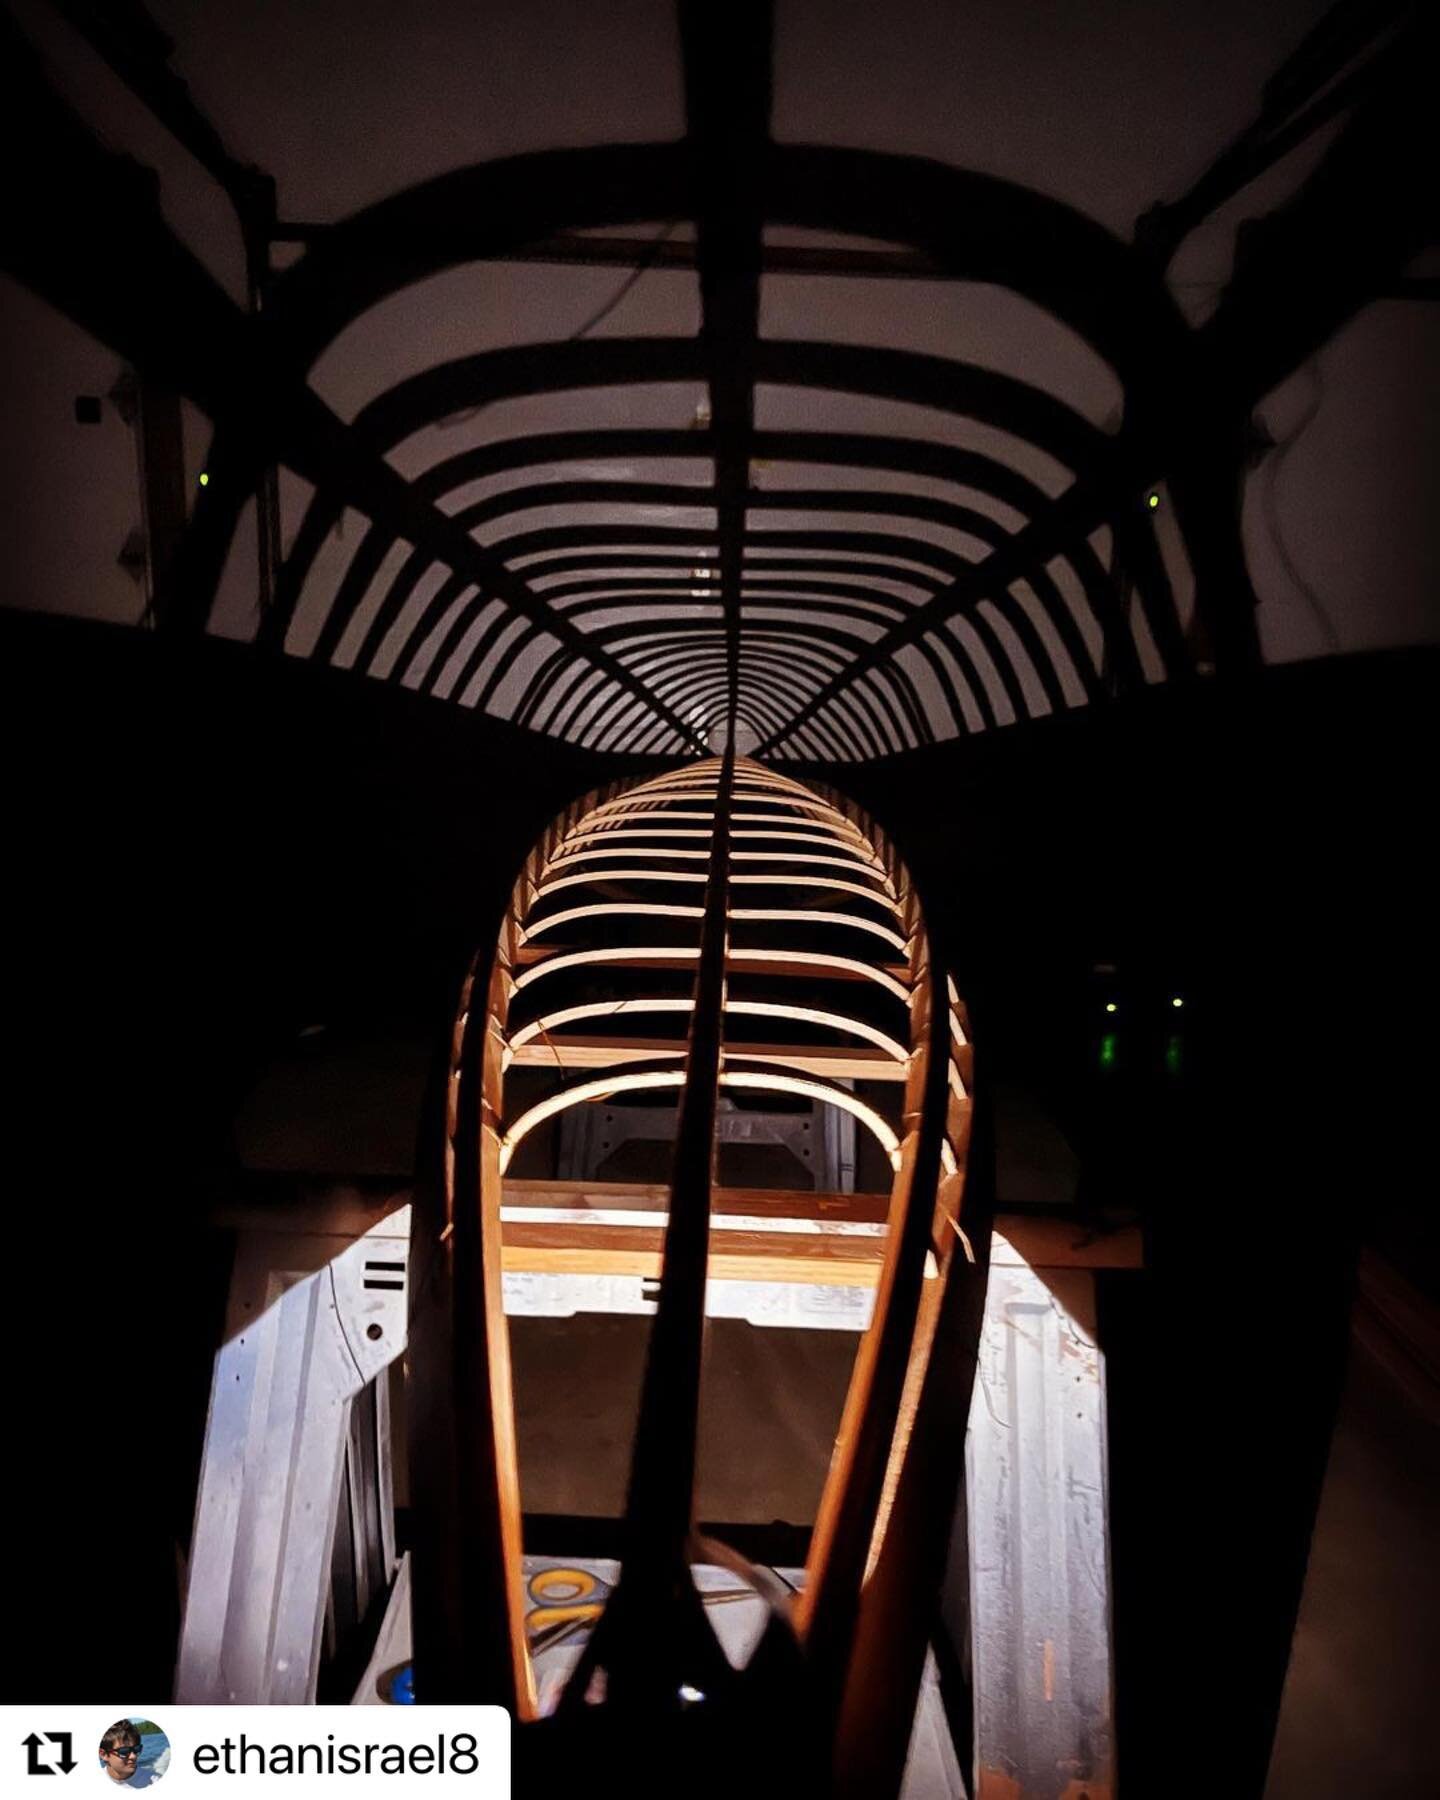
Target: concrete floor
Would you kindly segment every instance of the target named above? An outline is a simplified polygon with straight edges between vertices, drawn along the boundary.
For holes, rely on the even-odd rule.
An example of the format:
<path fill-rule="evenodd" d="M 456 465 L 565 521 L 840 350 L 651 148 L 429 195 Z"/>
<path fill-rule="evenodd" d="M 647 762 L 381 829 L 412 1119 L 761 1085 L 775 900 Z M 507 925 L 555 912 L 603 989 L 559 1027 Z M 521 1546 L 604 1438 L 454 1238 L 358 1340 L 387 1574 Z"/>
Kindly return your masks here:
<path fill-rule="evenodd" d="M 1326 1475 L 1264 1800 L 1425 1800 L 1440 1793 L 1440 1735 L 1436 1729 L 1436 1675 L 1440 1658 L 1440 1434 L 1366 1352 L 1354 1348 Z"/>
<path fill-rule="evenodd" d="M 848 1332 L 756 1327 L 734 1319 L 711 1319 L 708 1323 L 700 1427 L 697 1511 L 702 1521 L 811 1523 L 828 1466 L 859 1335 Z M 510 1319 L 523 1503 L 527 1512 L 616 1518 L 623 1510 L 630 1446 L 651 1319 L 617 1314 L 578 1314 L 570 1319 Z"/>

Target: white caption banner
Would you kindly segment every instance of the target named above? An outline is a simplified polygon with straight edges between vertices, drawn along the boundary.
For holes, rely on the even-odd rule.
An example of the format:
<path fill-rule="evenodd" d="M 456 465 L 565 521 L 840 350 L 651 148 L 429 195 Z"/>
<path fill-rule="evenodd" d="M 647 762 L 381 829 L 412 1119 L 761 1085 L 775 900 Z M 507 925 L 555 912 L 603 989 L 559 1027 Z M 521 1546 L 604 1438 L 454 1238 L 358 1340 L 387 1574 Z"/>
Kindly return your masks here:
<path fill-rule="evenodd" d="M 473 1800 L 510 1800 L 511 1720 L 502 1707 L 402 1706 L 380 1708 L 337 1706 L 189 1706 L 161 1703 L 151 1705 L 4 1705 L 0 1710 L 0 1793 L 32 1800 L 121 1800 L 129 1793 L 150 1800 L 193 1800 L 205 1793 L 286 1795 L 391 1796 L 396 1800 L 458 1792 L 462 1782 Z M 137 1755 L 101 1755 L 102 1737 L 124 1720 L 136 1721 Z"/>

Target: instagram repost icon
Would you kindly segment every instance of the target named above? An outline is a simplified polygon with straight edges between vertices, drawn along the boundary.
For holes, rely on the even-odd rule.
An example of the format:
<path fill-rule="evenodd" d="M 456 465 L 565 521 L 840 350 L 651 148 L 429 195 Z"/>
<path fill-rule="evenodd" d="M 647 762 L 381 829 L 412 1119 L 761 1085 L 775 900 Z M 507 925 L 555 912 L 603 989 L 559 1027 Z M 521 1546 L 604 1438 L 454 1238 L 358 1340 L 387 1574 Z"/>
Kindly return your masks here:
<path fill-rule="evenodd" d="M 171 1747 L 168 1739 L 159 1726 L 148 1719 L 133 1717 L 118 1720 L 103 1732 L 99 1746 L 99 1760 L 102 1773 L 117 1787 L 128 1793 L 154 1786 L 166 1774 L 171 1758 Z"/>

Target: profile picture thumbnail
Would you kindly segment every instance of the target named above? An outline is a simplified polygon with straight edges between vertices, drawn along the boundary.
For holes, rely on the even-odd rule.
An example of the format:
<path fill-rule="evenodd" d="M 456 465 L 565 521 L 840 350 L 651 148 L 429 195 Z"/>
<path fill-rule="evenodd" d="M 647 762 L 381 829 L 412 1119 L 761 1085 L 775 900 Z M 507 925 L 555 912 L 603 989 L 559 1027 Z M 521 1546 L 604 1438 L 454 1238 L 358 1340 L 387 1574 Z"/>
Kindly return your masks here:
<path fill-rule="evenodd" d="M 113 1783 L 123 1786 L 127 1792 L 148 1788 L 160 1780 L 170 1766 L 171 1748 L 168 1738 L 158 1725 L 148 1719 L 133 1717 L 118 1720 L 103 1732 L 99 1747 L 100 1768 Z"/>

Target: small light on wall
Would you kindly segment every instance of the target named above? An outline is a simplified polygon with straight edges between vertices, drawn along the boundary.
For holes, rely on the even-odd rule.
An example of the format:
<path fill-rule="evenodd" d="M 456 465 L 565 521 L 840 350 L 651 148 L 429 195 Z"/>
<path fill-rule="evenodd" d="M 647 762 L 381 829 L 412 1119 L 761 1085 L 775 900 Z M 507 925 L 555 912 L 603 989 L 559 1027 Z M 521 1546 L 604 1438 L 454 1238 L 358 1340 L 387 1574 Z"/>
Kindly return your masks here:
<path fill-rule="evenodd" d="M 199 476 L 199 486 L 206 487 L 209 483 L 209 477 L 208 472 L 202 471 Z"/>
<path fill-rule="evenodd" d="M 1105 1003 L 1104 1010 L 1107 1014 L 1115 1014 L 1118 1010 L 1117 1004 L 1112 1001 Z"/>
<path fill-rule="evenodd" d="M 1178 1009 L 1183 1007 L 1184 1001 L 1182 997 L 1176 996 L 1171 1001 L 1172 1007 Z"/>
<path fill-rule="evenodd" d="M 1146 503 L 1148 508 L 1153 511 L 1158 509 L 1160 504 L 1160 498 L 1158 492 L 1151 491 L 1147 496 Z"/>

